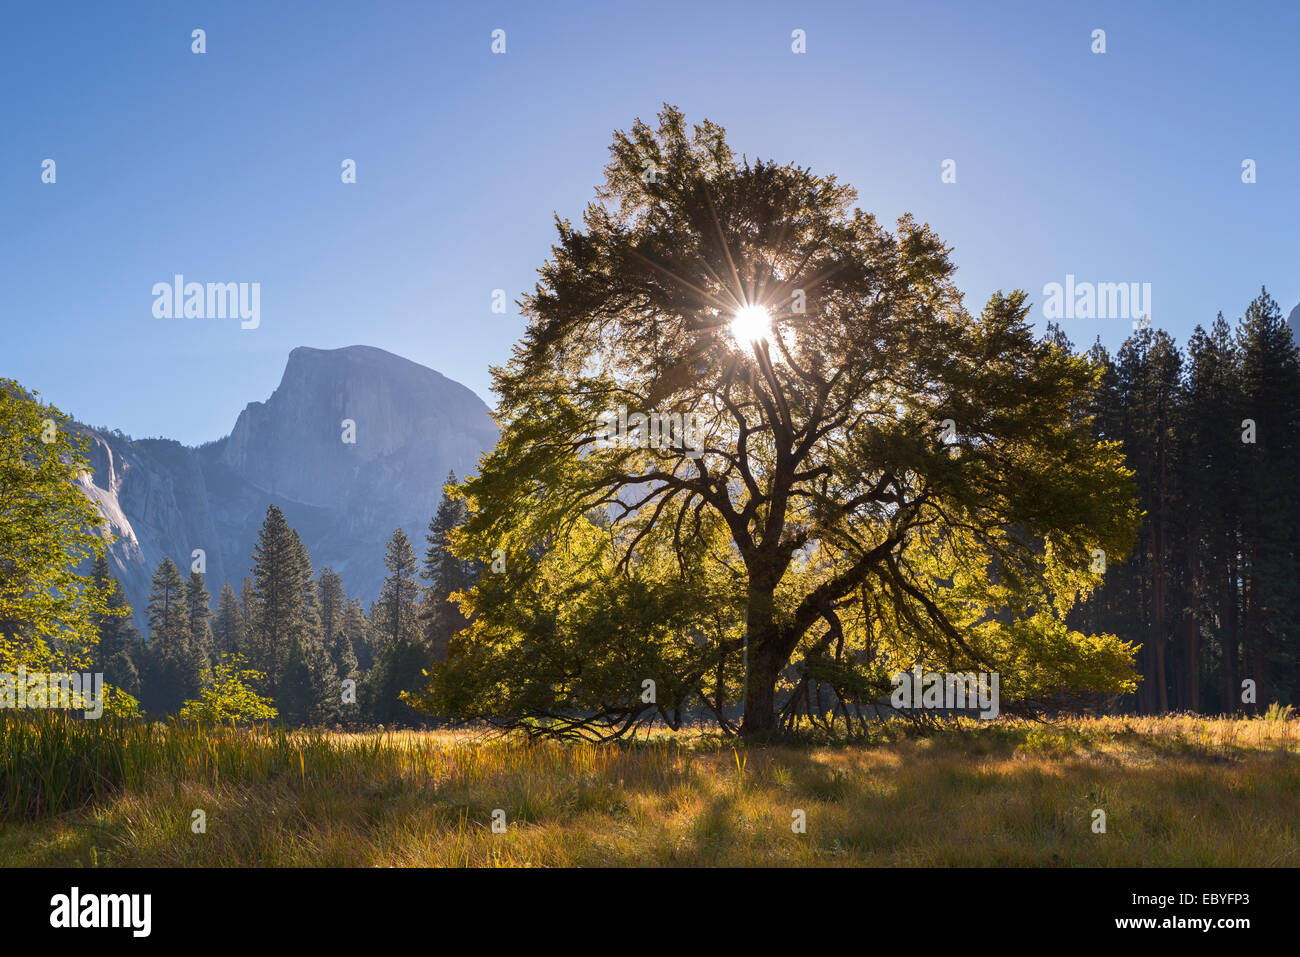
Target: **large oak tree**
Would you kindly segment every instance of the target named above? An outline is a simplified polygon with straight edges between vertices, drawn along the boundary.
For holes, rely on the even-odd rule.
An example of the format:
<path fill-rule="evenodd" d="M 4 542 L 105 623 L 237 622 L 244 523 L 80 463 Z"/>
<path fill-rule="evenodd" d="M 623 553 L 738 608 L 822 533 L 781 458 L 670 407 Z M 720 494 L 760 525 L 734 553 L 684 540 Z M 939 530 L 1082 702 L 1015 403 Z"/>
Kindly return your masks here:
<path fill-rule="evenodd" d="M 513 707 L 521 699 L 502 692 L 513 681 L 526 686 L 554 633 L 529 616 L 497 614 L 481 597 L 521 602 L 546 578 L 544 555 L 596 513 L 617 558 L 586 578 L 567 571 L 567 589 L 612 594 L 609 575 L 643 575 L 645 549 L 676 551 L 682 575 L 702 575 L 704 562 L 733 570 L 744 632 L 717 647 L 747 654 L 743 732 L 768 733 L 779 723 L 778 683 L 794 661 L 808 662 L 852 632 L 864 659 L 905 668 L 912 662 L 1003 671 L 1003 698 L 1042 702 L 1058 692 L 1116 692 L 1132 688 L 1132 648 L 1110 636 L 1085 636 L 1063 625 L 1070 604 L 1100 581 L 1099 552 L 1114 560 L 1130 550 L 1136 514 L 1130 477 L 1117 446 L 1094 439 L 1087 410 L 1100 370 L 1050 337 L 1033 336 L 1024 293 L 994 294 L 978 317 L 965 311 L 947 248 L 929 228 L 904 216 L 892 234 L 858 208 L 852 188 L 797 166 L 737 160 L 719 127 L 707 121 L 689 130 L 679 111 L 665 106 L 656 129 L 640 122 L 615 136 L 605 180 L 579 226 L 557 220 L 559 239 L 523 309 L 530 325 L 506 367 L 494 369 L 501 440 L 462 489 L 470 510 L 456 547 L 487 562 L 496 548 L 506 567 L 487 571 L 466 607 L 481 619 L 454 643 L 447 673 L 478 677 L 483 694 L 459 688 L 459 708 L 481 716 Z M 601 441 L 608 416 L 621 407 L 634 414 L 693 415 L 700 433 L 674 433 L 670 442 Z M 488 646 L 514 649 L 514 671 L 466 667 Z M 579 686 L 585 673 L 579 660 L 559 684 Z"/>

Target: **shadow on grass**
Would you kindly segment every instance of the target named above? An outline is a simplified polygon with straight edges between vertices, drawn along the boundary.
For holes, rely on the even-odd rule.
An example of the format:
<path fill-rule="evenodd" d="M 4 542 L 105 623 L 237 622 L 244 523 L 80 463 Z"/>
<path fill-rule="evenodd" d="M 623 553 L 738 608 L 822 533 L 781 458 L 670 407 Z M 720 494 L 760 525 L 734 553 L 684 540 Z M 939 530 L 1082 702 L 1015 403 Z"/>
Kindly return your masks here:
<path fill-rule="evenodd" d="M 10 828 L 0 838 L 0 865 L 110 864 L 403 866 L 410 864 L 655 865 L 1086 866 L 1271 866 L 1300 864 L 1300 755 L 1224 739 L 1220 753 L 1200 748 L 1191 723 L 1184 741 L 1113 730 L 994 727 L 906 735 L 877 745 L 822 747 L 647 744 L 609 748 L 581 745 L 480 745 L 475 751 L 440 752 L 433 744 L 398 761 L 390 759 L 239 780 L 158 780 L 86 809 Z M 204 837 L 189 834 L 189 813 L 194 806 L 207 807 L 209 827 Z M 491 832 L 491 813 L 500 808 L 510 825 L 505 834 Z M 791 829 L 795 810 L 804 811 L 806 833 Z"/>

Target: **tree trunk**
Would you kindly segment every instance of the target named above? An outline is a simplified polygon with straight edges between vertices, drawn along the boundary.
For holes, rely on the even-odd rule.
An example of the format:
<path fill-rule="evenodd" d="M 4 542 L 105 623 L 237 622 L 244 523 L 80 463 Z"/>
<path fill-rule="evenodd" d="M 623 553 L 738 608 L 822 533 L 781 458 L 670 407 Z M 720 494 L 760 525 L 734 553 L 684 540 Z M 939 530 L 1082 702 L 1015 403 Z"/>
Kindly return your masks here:
<path fill-rule="evenodd" d="M 1157 497 L 1159 512 L 1153 524 L 1152 634 L 1155 652 L 1154 658 L 1155 680 L 1155 706 L 1160 714 L 1170 711 L 1168 695 L 1168 672 L 1166 662 L 1166 650 L 1168 630 L 1165 615 L 1167 602 L 1166 535 L 1164 512 L 1164 494 L 1162 490 Z M 1160 470 L 1163 478 L 1164 470 L 1164 458 L 1162 453 Z"/>
<path fill-rule="evenodd" d="M 749 738 L 772 733 L 776 730 L 775 686 L 778 669 L 758 668 L 751 655 L 749 681 L 745 691 L 743 719 L 740 732 L 742 737 Z"/>
<path fill-rule="evenodd" d="M 1200 713 L 1199 692 L 1199 677 L 1200 667 L 1198 622 L 1191 614 L 1184 614 L 1180 618 L 1176 627 L 1178 658 L 1178 691 L 1177 700 L 1173 703 L 1176 709 Z"/>
<path fill-rule="evenodd" d="M 1235 557 L 1228 562 L 1227 603 L 1222 638 L 1224 690 L 1225 696 L 1223 710 L 1230 715 L 1240 711 L 1240 684 L 1238 678 L 1238 610 L 1239 594 L 1237 565 Z"/>
<path fill-rule="evenodd" d="M 762 583 L 752 583 L 748 597 L 746 620 L 748 643 L 748 665 L 744 699 L 743 717 L 740 734 L 748 738 L 772 733 L 776 730 L 775 685 L 784 663 L 778 645 L 780 637 L 773 615 L 774 588 L 764 590 Z"/>
<path fill-rule="evenodd" d="M 760 629 L 753 629 L 751 619 L 749 655 L 747 683 L 744 692 L 743 718 L 740 732 L 742 737 L 752 737 L 772 733 L 777 729 L 777 716 L 775 704 L 775 686 L 784 664 L 777 646 L 779 636 L 774 625 L 770 623 Z"/>

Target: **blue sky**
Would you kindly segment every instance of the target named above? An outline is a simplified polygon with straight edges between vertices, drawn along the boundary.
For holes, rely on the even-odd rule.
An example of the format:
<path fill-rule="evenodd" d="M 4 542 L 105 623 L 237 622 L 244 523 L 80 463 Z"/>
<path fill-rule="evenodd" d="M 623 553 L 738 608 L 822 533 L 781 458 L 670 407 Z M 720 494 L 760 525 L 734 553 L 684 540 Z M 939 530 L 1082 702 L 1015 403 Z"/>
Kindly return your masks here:
<path fill-rule="evenodd" d="M 1039 316 L 1046 282 L 1151 282 L 1153 320 L 1180 340 L 1219 311 L 1235 319 L 1264 284 L 1287 312 L 1300 300 L 1300 69 L 1296 67 L 1297 3 L 711 3 L 646 3 L 287 3 L 25 4 L 7 11 L 0 39 L 0 270 L 6 295 L 0 370 L 88 422 L 197 443 L 227 434 L 242 406 L 273 391 L 291 347 L 372 344 L 433 367 L 491 400 L 488 365 L 505 361 L 523 326 L 512 303 L 509 316 L 490 313 L 491 290 L 528 291 L 554 237 L 553 214 L 577 219 L 599 181 L 613 130 L 654 116 L 663 101 L 723 124 L 736 151 L 831 172 L 858 188 L 860 205 L 889 223 L 908 210 L 948 241 L 972 312 L 997 288 L 1026 288 Z M 261 326 L 245 331 L 236 320 L 154 318 L 152 287 L 179 272 L 189 280 L 261 283 Z M 1120 343 L 1132 324 L 1119 318 L 1065 321 L 1076 343 Z M 506 29 L 507 54 L 491 54 L 491 31 Z M 344 158 L 357 161 L 357 184 L 340 183 Z M 791 53 L 791 30 L 806 30 L 807 53 Z M 207 53 L 191 53 L 192 29 L 206 30 Z M 43 159 L 57 161 L 57 183 L 41 183 Z M 1240 182 L 1244 158 L 1256 160 L 1258 182 Z M 1105 29 L 1107 53 L 1091 53 L 1091 32 Z M 940 182 L 943 160 L 956 160 L 957 183 Z"/>

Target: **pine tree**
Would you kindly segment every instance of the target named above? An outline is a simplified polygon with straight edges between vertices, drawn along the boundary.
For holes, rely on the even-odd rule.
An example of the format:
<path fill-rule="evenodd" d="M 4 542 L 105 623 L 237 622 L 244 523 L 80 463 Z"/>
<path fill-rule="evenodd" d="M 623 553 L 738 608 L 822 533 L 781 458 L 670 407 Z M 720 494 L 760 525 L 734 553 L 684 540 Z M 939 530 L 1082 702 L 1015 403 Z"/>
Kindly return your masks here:
<path fill-rule="evenodd" d="M 1239 668 L 1242 612 L 1239 579 L 1240 555 L 1242 430 L 1243 408 L 1239 351 L 1231 328 L 1220 312 L 1208 333 L 1198 325 L 1189 341 L 1186 399 L 1187 447 L 1184 484 L 1186 488 L 1190 530 L 1188 548 L 1193 590 L 1201 599 L 1194 603 L 1206 646 L 1206 664 L 1202 676 L 1201 709 L 1219 713 L 1236 711 L 1240 706 Z"/>
<path fill-rule="evenodd" d="M 327 643 L 331 643 L 341 627 L 346 596 L 341 578 L 332 568 L 324 567 L 319 572 L 316 583 L 316 594 L 322 634 Z"/>
<path fill-rule="evenodd" d="M 336 723 L 342 718 L 341 685 L 330 657 L 322 642 L 295 637 L 292 641 L 276 700 L 286 721 L 295 725 L 325 726 Z"/>
<path fill-rule="evenodd" d="M 450 595 L 473 584 L 474 564 L 458 558 L 448 548 L 451 531 L 464 523 L 467 514 L 464 499 L 450 495 L 448 490 L 456 485 L 455 472 L 449 472 L 437 512 L 431 520 L 426 538 L 428 545 L 421 575 L 428 583 L 421 600 L 420 617 L 424 625 L 425 641 L 434 661 L 445 660 L 449 639 L 467 623 L 457 606 L 449 600 Z"/>
<path fill-rule="evenodd" d="M 345 604 L 340 632 L 350 646 L 358 671 L 365 672 L 373 668 L 375 659 L 368 618 L 360 599 L 351 599 Z"/>
<path fill-rule="evenodd" d="M 214 663 L 225 655 L 242 651 L 245 640 L 244 625 L 239 601 L 231 585 L 227 582 L 223 586 L 218 598 L 217 609 L 213 619 L 212 629 L 214 652 L 213 659 Z"/>
<path fill-rule="evenodd" d="M 1139 625 L 1134 613 L 1136 576 L 1131 556 L 1109 556 L 1102 584 L 1087 603 L 1075 611 L 1074 616 L 1081 628 L 1089 633 L 1106 633 L 1129 634 Z M 1090 358 L 1102 371 L 1099 384 L 1093 395 L 1090 409 L 1095 437 L 1100 441 L 1124 443 L 1126 435 L 1126 414 L 1124 398 L 1114 360 L 1098 339 L 1090 351 Z"/>
<path fill-rule="evenodd" d="M 373 718 L 382 722 L 422 720 L 416 712 L 400 700 L 401 691 L 417 691 L 423 684 L 423 671 L 430 663 L 418 615 L 419 586 L 417 581 L 418 567 L 414 552 L 404 531 L 398 527 L 388 543 L 385 559 L 387 573 L 380 597 L 373 607 L 372 628 L 379 643 L 376 662 L 368 684 Z"/>
<path fill-rule="evenodd" d="M 275 697 L 275 703 L 284 721 L 292 726 L 299 726 L 308 722 L 313 698 L 310 672 L 305 657 L 301 642 L 295 637 L 290 637 L 288 650 Z"/>
<path fill-rule="evenodd" d="M 250 606 L 249 655 L 250 667 L 266 674 L 267 692 L 275 698 L 295 638 L 301 639 L 304 617 L 301 544 L 278 507 L 273 505 L 268 509 L 253 552 L 253 592 Z"/>
<path fill-rule="evenodd" d="M 1127 341 L 1114 364 L 1098 345 L 1092 357 L 1109 365 L 1092 405 L 1094 432 L 1100 438 L 1121 440 L 1138 483 L 1145 515 L 1132 561 L 1109 568 L 1102 586 L 1077 613 L 1092 631 L 1110 631 L 1145 645 L 1139 661 L 1145 680 L 1131 705 L 1145 714 L 1168 709 L 1212 712 L 1264 709 L 1268 703 L 1300 700 L 1300 588 L 1295 575 L 1300 535 L 1300 497 L 1291 478 L 1300 468 L 1300 352 L 1277 304 L 1262 289 L 1234 330 L 1220 313 L 1208 331 L 1198 326 L 1189 340 L 1183 364 L 1164 333 L 1145 332 Z M 1243 703 L 1243 681 L 1255 682 L 1256 701 Z"/>
<path fill-rule="evenodd" d="M 331 664 L 338 679 L 338 719 L 349 724 L 355 724 L 362 716 L 359 710 L 360 701 L 357 691 L 363 679 L 352 644 L 346 633 L 340 630 L 327 649 Z M 342 698 L 343 682 L 351 682 L 352 695 L 350 701 L 345 703 Z"/>
<path fill-rule="evenodd" d="M 99 639 L 94 648 L 94 669 L 103 673 L 106 682 L 136 697 L 140 694 L 139 663 L 142 657 L 143 647 L 138 633 L 132 622 L 132 610 L 110 569 L 106 556 L 96 555 L 93 565 L 92 578 L 106 596 L 106 610 L 94 616 Z"/>
<path fill-rule="evenodd" d="M 150 629 L 148 678 L 142 690 L 145 705 L 150 711 L 175 712 L 184 701 L 195 696 L 201 685 L 202 666 L 193 654 L 185 595 L 185 584 L 176 566 L 168 556 L 160 563 L 153 576 L 148 615 Z"/>
<path fill-rule="evenodd" d="M 386 547 L 385 566 L 387 572 L 381 593 L 375 608 L 377 637 L 383 652 L 394 645 L 415 643 L 421 634 L 417 610 L 419 587 L 417 580 L 418 568 L 414 551 L 403 529 L 397 528 Z"/>
<path fill-rule="evenodd" d="M 322 632 L 314 570 L 308 551 L 296 530 L 291 530 L 291 534 L 297 563 L 297 572 L 300 584 L 301 618 L 300 622 L 301 640 L 320 642 Z"/>
<path fill-rule="evenodd" d="M 289 526 L 279 507 L 269 507 L 254 552 L 253 584 L 249 601 L 251 621 L 248 642 L 252 667 L 267 674 L 267 689 L 288 722 L 317 724 L 337 720 L 340 695 L 339 681 L 324 638 L 316 583 L 310 556 L 298 533 Z"/>
<path fill-rule="evenodd" d="M 358 632 L 364 633 L 364 616 L 349 614 L 352 607 L 359 613 L 359 604 L 350 602 L 344 590 L 342 578 L 329 567 L 321 569 L 317 579 L 317 592 L 324 648 L 329 657 L 329 666 L 340 687 L 346 679 L 357 683 L 360 677 L 357 657 L 350 631 L 356 629 L 358 616 L 361 624 Z M 336 718 L 353 723 L 359 716 L 355 705 L 343 705 L 340 693 L 332 703 Z"/>
<path fill-rule="evenodd" d="M 196 571 L 192 571 L 186 584 L 185 598 L 189 636 L 193 652 L 199 654 L 203 659 L 203 668 L 208 667 L 213 658 L 213 637 L 211 625 L 212 615 L 210 604 L 210 596 L 207 590 L 203 574 Z"/>
<path fill-rule="evenodd" d="M 1143 678 L 1135 696 L 1140 713 L 1164 712 L 1170 709 L 1168 650 L 1180 606 L 1179 566 L 1173 556 L 1180 542 L 1181 522 L 1179 473 L 1181 416 L 1181 356 L 1171 338 L 1163 331 L 1147 329 L 1132 336 L 1122 345 L 1117 362 L 1118 381 L 1127 411 L 1123 428 L 1127 463 L 1136 473 L 1140 506 L 1146 514 L 1129 572 L 1139 578 L 1133 607 L 1133 626 L 1126 634 L 1142 639 L 1138 665 Z"/>
<path fill-rule="evenodd" d="M 301 627 L 295 632 L 304 669 L 305 682 L 300 692 L 306 704 L 302 720 L 309 725 L 318 726 L 336 723 L 340 716 L 341 684 L 327 647 L 318 600 L 318 585 L 308 551 L 295 529 L 292 534 L 296 553 L 301 584 L 302 602 Z"/>
<path fill-rule="evenodd" d="M 339 722 L 343 716 L 342 693 L 342 679 L 337 673 L 333 660 L 324 642 L 318 639 L 305 644 L 303 651 L 310 687 L 310 705 L 307 716 L 307 722 L 314 726 L 328 726 Z"/>
<path fill-rule="evenodd" d="M 1254 442 L 1242 442 L 1242 578 L 1244 607 L 1242 677 L 1255 679 L 1260 709 L 1272 700 L 1286 700 L 1298 692 L 1296 671 L 1300 656 L 1300 584 L 1297 580 L 1297 539 L 1300 535 L 1300 498 L 1294 481 L 1300 464 L 1300 352 L 1277 303 L 1263 290 L 1247 309 L 1238 332 L 1244 417 L 1255 422 Z"/>
<path fill-rule="evenodd" d="M 252 629 L 253 609 L 256 604 L 256 591 L 254 583 L 249 576 L 244 576 L 239 593 L 239 621 L 240 631 L 246 644 Z"/>

